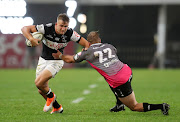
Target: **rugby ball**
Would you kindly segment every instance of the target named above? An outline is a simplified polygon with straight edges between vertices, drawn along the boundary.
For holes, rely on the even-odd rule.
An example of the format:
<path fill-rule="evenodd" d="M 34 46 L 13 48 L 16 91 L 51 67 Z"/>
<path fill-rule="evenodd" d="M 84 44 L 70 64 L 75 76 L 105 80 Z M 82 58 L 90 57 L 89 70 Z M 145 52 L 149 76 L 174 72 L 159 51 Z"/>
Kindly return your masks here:
<path fill-rule="evenodd" d="M 34 38 L 38 39 L 42 41 L 43 37 L 44 37 L 42 33 L 38 32 L 33 32 L 35 33 L 32 33 L 33 38 Z M 31 41 L 27 39 L 26 40 L 26 45 L 30 47 L 32 47 Z M 39 41 L 39 43 L 40 43 L 40 42 Z"/>

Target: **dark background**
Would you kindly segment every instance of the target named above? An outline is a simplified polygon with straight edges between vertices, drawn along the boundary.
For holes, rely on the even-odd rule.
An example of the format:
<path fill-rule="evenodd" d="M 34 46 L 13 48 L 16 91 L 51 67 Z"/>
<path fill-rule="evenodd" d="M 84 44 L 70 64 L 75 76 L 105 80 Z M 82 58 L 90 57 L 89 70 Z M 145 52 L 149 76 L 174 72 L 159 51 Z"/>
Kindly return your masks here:
<path fill-rule="evenodd" d="M 87 23 L 88 30 L 86 34 L 81 34 L 79 30 L 80 23 L 78 23 L 75 29 L 79 34 L 86 38 L 88 33 L 93 30 L 99 30 L 102 42 L 109 43 L 113 44 L 118 50 L 118 55 L 121 61 L 128 64 L 132 67 L 148 67 L 152 60 L 154 54 L 156 50 L 156 44 L 154 41 L 154 36 L 157 32 L 158 11 L 160 6 L 156 5 L 117 6 L 92 6 L 78 5 L 73 18 L 77 18 L 78 13 L 83 13 L 87 15 L 87 20 L 86 25 Z M 166 59 L 165 63 L 166 67 L 180 67 L 180 10 L 180 6 L 167 6 L 167 29 L 166 52 Z M 64 4 L 27 4 L 27 12 L 26 16 L 31 16 L 34 20 L 34 24 L 44 24 L 52 22 L 52 23 L 56 22 L 56 18 L 59 13 L 66 13 L 67 9 Z"/>

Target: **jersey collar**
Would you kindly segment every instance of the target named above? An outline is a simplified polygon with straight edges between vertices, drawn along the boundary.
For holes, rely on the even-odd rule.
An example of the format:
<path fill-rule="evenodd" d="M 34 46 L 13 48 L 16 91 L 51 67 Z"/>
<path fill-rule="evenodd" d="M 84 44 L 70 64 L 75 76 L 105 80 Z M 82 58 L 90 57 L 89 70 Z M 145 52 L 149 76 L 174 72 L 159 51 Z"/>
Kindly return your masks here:
<path fill-rule="evenodd" d="M 92 44 L 89 46 L 99 45 L 103 43 L 94 43 L 96 44 Z"/>

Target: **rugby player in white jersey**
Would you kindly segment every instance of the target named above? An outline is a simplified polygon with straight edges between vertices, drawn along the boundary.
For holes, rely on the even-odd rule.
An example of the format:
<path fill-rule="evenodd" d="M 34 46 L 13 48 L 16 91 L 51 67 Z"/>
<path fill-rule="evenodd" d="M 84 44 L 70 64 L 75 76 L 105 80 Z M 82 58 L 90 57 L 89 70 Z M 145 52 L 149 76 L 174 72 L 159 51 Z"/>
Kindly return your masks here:
<path fill-rule="evenodd" d="M 105 44 L 101 43 L 101 40 L 97 31 L 94 31 L 90 32 L 87 38 L 88 43 L 89 41 L 90 46 L 88 50 L 80 52 L 74 55 L 64 55 L 60 53 L 52 56 L 57 59 L 59 58 L 63 59 L 65 62 L 70 63 L 80 62 L 84 60 L 85 60 L 90 63 L 90 65 L 100 73 L 105 79 L 111 88 L 118 97 L 120 101 L 133 111 L 144 112 L 155 110 L 161 110 L 164 115 L 168 115 L 168 111 L 170 108 L 169 104 L 165 103 L 159 104 L 139 103 L 136 100 L 134 92 L 131 86 L 132 75 L 132 71 L 130 67 L 122 62 L 121 62 L 117 56 L 117 52 L 116 48 L 112 45 L 107 43 Z"/>
<path fill-rule="evenodd" d="M 31 33 L 36 32 L 38 32 L 43 33 L 44 39 L 43 37 L 42 44 L 43 47 L 41 56 L 39 58 L 38 64 L 36 70 L 36 75 L 35 84 L 38 89 L 39 93 L 43 96 L 46 101 L 43 111 L 45 112 L 49 111 L 53 106 L 53 111 L 52 109 L 51 114 L 54 113 L 62 113 L 63 111 L 62 105 L 59 104 L 56 100 L 56 96 L 50 89 L 48 84 L 50 79 L 56 75 L 62 68 L 64 64 L 64 61 L 60 59 L 54 59 L 52 55 L 54 52 L 55 54 L 59 52 L 63 53 L 63 50 L 67 45 L 69 41 L 73 41 L 78 43 L 84 47 L 86 50 L 89 46 L 89 42 L 88 44 L 87 40 L 82 37 L 72 29 L 68 27 L 69 25 L 69 17 L 65 14 L 59 14 L 57 18 L 57 21 L 54 25 L 53 23 L 36 25 L 25 26 L 21 29 L 24 36 L 26 38 L 31 41 L 32 46 L 38 46 L 40 40 L 36 39 L 32 37 Z"/>

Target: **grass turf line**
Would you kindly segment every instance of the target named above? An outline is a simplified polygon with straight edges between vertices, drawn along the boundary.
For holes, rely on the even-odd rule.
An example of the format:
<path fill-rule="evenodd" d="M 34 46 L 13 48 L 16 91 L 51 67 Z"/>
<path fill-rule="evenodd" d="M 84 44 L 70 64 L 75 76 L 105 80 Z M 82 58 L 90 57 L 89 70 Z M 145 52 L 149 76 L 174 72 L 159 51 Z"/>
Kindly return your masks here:
<path fill-rule="evenodd" d="M 136 96 L 137 102 L 161 103 L 166 102 L 171 105 L 170 114 L 169 116 L 163 116 L 160 110 L 143 113 L 133 112 L 126 108 L 126 111 L 115 113 L 110 113 L 109 109 L 115 105 L 115 98 L 111 92 L 110 89 L 105 81 L 100 81 L 98 80 L 100 76 L 95 70 L 91 69 L 65 69 L 61 70 L 55 78 L 51 79 L 50 84 L 51 89 L 56 93 L 58 102 L 60 102 L 63 106 L 64 110 L 63 114 L 56 114 L 50 115 L 50 112 L 45 113 L 42 111 L 45 103 L 45 100 L 38 94 L 37 89 L 34 83 L 35 74 L 35 70 L 15 69 L 0 69 L 0 78 L 1 76 L 0 85 L 1 96 L 0 99 L 0 121 L 37 121 L 78 121 L 150 121 L 148 122 L 157 121 L 167 121 L 167 122 L 180 120 L 179 113 L 180 115 L 180 87 L 179 76 L 180 70 L 178 69 L 157 70 L 139 69 L 133 69 L 133 75 L 132 86 Z M 75 104 L 71 103 L 75 98 L 84 97 L 85 99 L 79 103 Z M 91 90 L 91 94 L 84 95 L 83 93 L 84 89 Z M 94 84 L 98 85 L 96 88 L 92 89 L 87 86 Z"/>

